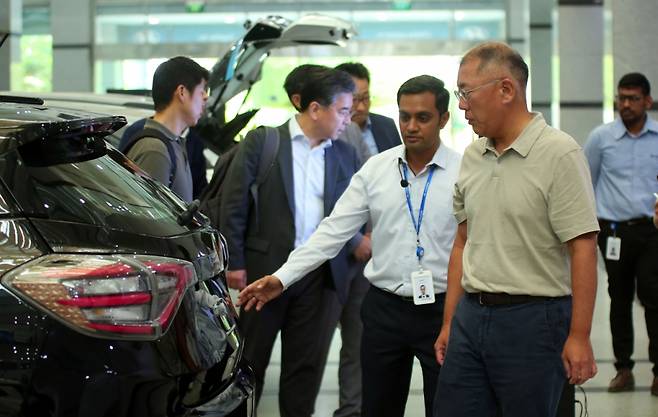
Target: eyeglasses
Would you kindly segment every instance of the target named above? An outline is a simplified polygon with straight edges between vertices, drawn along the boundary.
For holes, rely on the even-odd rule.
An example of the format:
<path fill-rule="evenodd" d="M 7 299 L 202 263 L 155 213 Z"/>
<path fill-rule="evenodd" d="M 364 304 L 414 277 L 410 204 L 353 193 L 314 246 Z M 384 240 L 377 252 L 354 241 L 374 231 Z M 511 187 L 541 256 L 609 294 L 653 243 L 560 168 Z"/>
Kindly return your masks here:
<path fill-rule="evenodd" d="M 622 103 L 628 101 L 631 103 L 636 103 L 642 100 L 643 98 L 642 96 L 634 95 L 617 95 L 615 98 L 617 102 Z"/>
<path fill-rule="evenodd" d="M 322 105 L 322 109 L 323 108 L 328 111 L 331 111 L 337 114 L 339 117 L 344 118 L 351 118 L 351 117 L 353 113 L 351 109 L 342 108 L 338 108 L 335 104 L 330 104 L 332 105 Z"/>
<path fill-rule="evenodd" d="M 464 90 L 460 89 L 456 90 L 453 91 L 456 98 L 461 102 L 466 102 L 468 101 L 471 94 L 473 92 L 484 87 L 498 82 L 502 80 L 503 79 L 494 79 L 471 89 L 469 90 Z"/>
<path fill-rule="evenodd" d="M 353 104 L 356 105 L 362 102 L 362 103 L 367 104 L 370 102 L 371 98 L 368 92 L 364 94 L 358 95 L 353 95 Z"/>

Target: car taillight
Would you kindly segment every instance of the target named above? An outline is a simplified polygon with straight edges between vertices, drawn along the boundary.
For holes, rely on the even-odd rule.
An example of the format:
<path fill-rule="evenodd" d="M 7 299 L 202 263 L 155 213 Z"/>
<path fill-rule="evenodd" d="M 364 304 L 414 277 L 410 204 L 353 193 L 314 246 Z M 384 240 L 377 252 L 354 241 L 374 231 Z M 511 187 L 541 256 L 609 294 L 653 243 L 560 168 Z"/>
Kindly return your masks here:
<path fill-rule="evenodd" d="M 2 279 L 2 283 L 20 297 L 76 330 L 97 336 L 113 337 L 122 336 L 130 338 L 155 339 L 165 332 L 175 314 L 188 287 L 196 283 L 197 278 L 191 262 L 175 259 L 142 255 L 97 255 L 75 254 L 51 254 L 31 261 L 7 273 Z"/>

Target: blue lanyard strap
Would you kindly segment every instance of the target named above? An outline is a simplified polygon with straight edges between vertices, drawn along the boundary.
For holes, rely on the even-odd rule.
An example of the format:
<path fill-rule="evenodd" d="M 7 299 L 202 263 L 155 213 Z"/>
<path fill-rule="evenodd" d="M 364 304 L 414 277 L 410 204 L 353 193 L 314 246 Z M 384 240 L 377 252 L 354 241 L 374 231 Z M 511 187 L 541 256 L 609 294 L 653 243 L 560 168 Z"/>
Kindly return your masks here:
<path fill-rule="evenodd" d="M 425 186 L 419 210 L 418 220 L 417 222 L 414 216 L 409 187 L 405 187 L 405 191 L 407 204 L 413 225 L 416 232 L 416 242 L 417 246 L 416 250 L 416 254 L 420 263 L 424 253 L 424 249 L 420 244 L 419 236 L 423 217 L 427 194 L 436 166 L 432 164 Z M 404 180 L 407 181 L 408 173 L 407 164 L 403 164 L 403 170 Z"/>

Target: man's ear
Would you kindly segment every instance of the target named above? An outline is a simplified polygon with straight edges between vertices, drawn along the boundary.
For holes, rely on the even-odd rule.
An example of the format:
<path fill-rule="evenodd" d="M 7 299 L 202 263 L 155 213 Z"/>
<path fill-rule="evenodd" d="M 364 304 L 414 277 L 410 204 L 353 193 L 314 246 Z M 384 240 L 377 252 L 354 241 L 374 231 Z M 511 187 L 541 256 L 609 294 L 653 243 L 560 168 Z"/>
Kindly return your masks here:
<path fill-rule="evenodd" d="M 651 109 L 653 105 L 653 100 L 651 95 L 647 95 L 646 97 L 645 95 L 645 108 L 647 111 Z"/>
<path fill-rule="evenodd" d="M 511 102 L 514 98 L 517 91 L 516 84 L 512 82 L 512 80 L 508 78 L 505 78 L 500 81 L 499 93 L 500 92 L 503 103 L 507 103 Z"/>
<path fill-rule="evenodd" d="M 445 111 L 440 117 L 439 125 L 439 129 L 443 129 L 447 123 L 450 117 L 450 113 L 449 111 Z"/>
<path fill-rule="evenodd" d="M 298 111 L 300 111 L 301 103 L 301 95 L 299 94 L 293 94 L 290 96 L 290 100 L 294 108 Z"/>
<path fill-rule="evenodd" d="M 312 101 L 308 106 L 306 112 L 309 112 L 308 113 L 312 119 L 313 120 L 317 120 L 319 116 L 319 112 L 320 112 L 322 106 L 316 101 Z"/>
<path fill-rule="evenodd" d="M 177 100 L 182 101 L 186 98 L 187 95 L 189 95 L 189 91 L 187 89 L 184 85 L 181 84 L 176 87 L 174 94 L 174 96 Z"/>

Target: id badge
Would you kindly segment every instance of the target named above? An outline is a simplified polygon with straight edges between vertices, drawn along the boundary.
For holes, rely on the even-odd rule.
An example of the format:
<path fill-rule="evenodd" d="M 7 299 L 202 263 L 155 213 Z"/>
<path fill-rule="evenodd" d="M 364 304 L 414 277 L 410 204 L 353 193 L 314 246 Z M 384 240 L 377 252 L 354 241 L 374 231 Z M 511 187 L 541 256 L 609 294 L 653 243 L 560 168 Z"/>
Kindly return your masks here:
<path fill-rule="evenodd" d="M 606 249 L 606 253 L 605 257 L 609 260 L 620 260 L 621 242 L 621 238 L 611 236 L 607 238 Z"/>
<path fill-rule="evenodd" d="M 414 304 L 419 305 L 435 303 L 432 274 L 430 270 L 417 270 L 419 271 L 412 272 L 410 276 L 413 290 L 413 296 Z"/>

